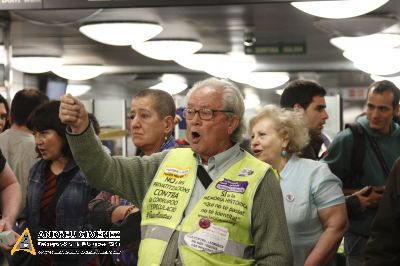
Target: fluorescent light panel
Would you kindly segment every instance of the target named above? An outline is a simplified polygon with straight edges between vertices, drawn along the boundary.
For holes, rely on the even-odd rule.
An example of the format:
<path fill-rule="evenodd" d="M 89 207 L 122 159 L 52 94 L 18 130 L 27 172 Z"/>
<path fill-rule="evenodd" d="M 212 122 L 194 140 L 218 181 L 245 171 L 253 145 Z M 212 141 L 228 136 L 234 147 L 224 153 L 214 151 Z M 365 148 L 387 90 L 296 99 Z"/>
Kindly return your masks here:
<path fill-rule="evenodd" d="M 150 40 L 145 42 L 132 44 L 132 48 L 135 50 L 145 56 L 151 58 L 158 60 L 173 60 L 190 55 L 200 50 L 203 46 L 200 42 L 193 40 L 186 40 L 161 39 L 157 40 Z"/>
<path fill-rule="evenodd" d="M 367 73 L 379 75 L 390 75 L 396 73 L 400 71 L 400 48 L 393 48 L 391 49 L 368 49 L 364 50 L 362 49 L 345 51 L 343 54 L 346 58 L 353 62 L 355 67 Z"/>
<path fill-rule="evenodd" d="M 261 89 L 270 89 L 278 87 L 284 84 L 289 81 L 290 78 L 288 73 L 286 72 L 252 72 L 250 73 L 242 73 L 235 76 L 230 77 L 230 79 L 234 80 L 234 81 L 250 85 L 250 86 Z"/>
<path fill-rule="evenodd" d="M 86 80 L 91 79 L 100 75 L 104 72 L 104 67 L 99 65 L 62 65 L 53 69 L 52 68 L 52 72 L 59 76 L 69 80 Z"/>
<path fill-rule="evenodd" d="M 42 73 L 47 72 L 60 65 L 63 63 L 63 59 L 61 57 L 49 56 L 32 56 L 26 55 L 28 56 L 16 56 L 12 57 L 11 64 L 12 68 L 25 73 Z"/>
<path fill-rule="evenodd" d="M 337 37 L 330 39 L 331 44 L 342 50 L 368 49 L 391 48 L 395 47 L 400 45 L 400 34 L 377 33 L 377 34 L 368 35 L 359 37 Z"/>
<path fill-rule="evenodd" d="M 154 37 L 160 33 L 163 28 L 158 23 L 142 22 L 127 21 L 125 22 L 103 22 L 91 23 L 83 25 L 79 28 L 80 32 L 92 39 L 98 42 L 110 45 L 121 46 L 132 45 L 133 43 L 146 41 Z"/>
<path fill-rule="evenodd" d="M 338 19 L 354 17 L 362 15 L 370 12 L 378 8 L 388 2 L 390 0 L 341 0 L 339 1 L 312 1 L 296 2 L 292 2 L 291 5 L 304 12 L 315 16 L 327 18 Z"/>

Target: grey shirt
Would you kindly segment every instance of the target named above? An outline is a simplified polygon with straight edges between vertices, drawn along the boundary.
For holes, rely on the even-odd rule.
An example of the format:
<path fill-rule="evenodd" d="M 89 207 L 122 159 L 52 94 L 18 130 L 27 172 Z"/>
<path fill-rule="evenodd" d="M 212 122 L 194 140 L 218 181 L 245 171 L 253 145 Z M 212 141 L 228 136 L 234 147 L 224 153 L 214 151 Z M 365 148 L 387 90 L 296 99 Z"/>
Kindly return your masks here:
<path fill-rule="evenodd" d="M 19 130 L 11 128 L 0 134 L 0 148 L 3 154 L 16 176 L 21 188 L 22 196 L 22 203 L 21 210 L 25 207 L 28 181 L 29 172 L 31 168 L 39 159 L 38 155 L 35 150 L 36 146 L 33 134 Z"/>
<path fill-rule="evenodd" d="M 91 125 L 86 131 L 78 135 L 67 134 L 68 139 L 74 158 L 84 173 L 90 185 L 119 195 L 124 198 L 141 207 L 146 193 L 161 163 L 169 151 L 158 153 L 148 156 L 127 158 L 118 156 L 111 157 L 102 150 L 100 142 L 96 138 Z M 269 170 L 260 184 L 255 195 L 252 211 L 251 232 L 255 245 L 254 257 L 257 265 L 281 265 L 287 266 L 293 264 L 292 251 L 285 217 L 281 190 L 274 172 Z M 244 156 L 244 152 L 236 145 L 230 149 L 209 159 L 208 170 L 211 177 L 215 177 Z M 174 265 L 178 248 L 178 232 L 175 231 L 169 242 L 162 261 L 162 265 Z M 205 191 L 197 180 L 188 208 L 192 208 Z"/>

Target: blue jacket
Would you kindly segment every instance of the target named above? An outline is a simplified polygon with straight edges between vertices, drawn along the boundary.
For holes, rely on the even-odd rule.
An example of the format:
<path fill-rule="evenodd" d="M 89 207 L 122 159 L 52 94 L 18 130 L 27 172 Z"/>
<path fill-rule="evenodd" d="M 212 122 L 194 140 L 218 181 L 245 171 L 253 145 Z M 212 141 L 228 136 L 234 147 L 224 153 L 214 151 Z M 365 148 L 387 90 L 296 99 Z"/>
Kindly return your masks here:
<path fill-rule="evenodd" d="M 78 167 L 72 158 L 67 164 L 63 170 L 57 177 L 57 185 L 61 178 L 65 178 L 73 174 L 72 178 L 58 200 L 55 210 L 56 214 L 56 219 L 55 230 L 86 230 L 90 229 L 87 224 L 88 204 L 91 199 L 95 197 L 98 191 L 89 187 L 81 171 L 75 171 Z M 50 161 L 40 160 L 30 169 L 27 197 L 27 202 L 25 212 L 28 227 L 32 237 L 36 238 L 39 230 L 45 229 L 40 227 L 40 202 L 45 189 L 45 181 L 46 169 L 49 167 Z M 75 260 L 82 260 L 87 261 L 88 257 L 84 258 L 78 255 L 74 256 L 69 255 L 61 258 L 59 256 L 55 257 L 55 262 L 60 262 L 66 260 L 70 262 L 75 261 L 76 265 L 80 264 Z"/>

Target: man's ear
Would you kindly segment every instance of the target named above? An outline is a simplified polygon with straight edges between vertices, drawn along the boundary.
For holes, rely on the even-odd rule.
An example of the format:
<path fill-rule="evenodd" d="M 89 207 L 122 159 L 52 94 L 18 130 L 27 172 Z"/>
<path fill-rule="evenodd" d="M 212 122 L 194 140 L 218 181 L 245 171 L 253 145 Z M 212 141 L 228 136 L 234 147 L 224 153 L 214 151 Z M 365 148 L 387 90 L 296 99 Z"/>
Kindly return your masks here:
<path fill-rule="evenodd" d="M 400 105 L 398 105 L 394 108 L 393 112 L 394 116 L 399 116 L 400 115 L 399 111 Z"/>
<path fill-rule="evenodd" d="M 228 126 L 228 134 L 232 135 L 231 134 L 237 129 L 235 128 L 238 128 L 240 123 L 240 119 L 236 116 L 233 116 L 230 120 Z"/>
<path fill-rule="evenodd" d="M 300 104 L 296 103 L 295 105 L 294 103 L 293 109 L 296 111 L 306 111 L 304 109 Z"/>
<path fill-rule="evenodd" d="M 164 132 L 166 135 L 170 133 L 173 129 L 173 128 L 175 125 L 174 121 L 174 117 L 170 116 L 166 116 L 163 120 L 164 124 Z"/>

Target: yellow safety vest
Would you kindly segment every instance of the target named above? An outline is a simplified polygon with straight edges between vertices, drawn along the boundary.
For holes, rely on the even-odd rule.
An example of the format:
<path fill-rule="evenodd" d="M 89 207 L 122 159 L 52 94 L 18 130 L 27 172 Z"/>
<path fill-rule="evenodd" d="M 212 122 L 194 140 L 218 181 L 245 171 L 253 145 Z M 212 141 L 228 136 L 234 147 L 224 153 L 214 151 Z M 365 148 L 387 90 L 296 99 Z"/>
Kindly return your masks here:
<path fill-rule="evenodd" d="M 258 186 L 262 180 L 270 166 L 247 153 L 243 159 L 237 162 L 221 175 L 213 181 L 202 198 L 182 221 L 182 217 L 191 197 L 196 178 L 197 163 L 192 150 L 187 148 L 170 150 L 155 176 L 143 202 L 141 231 L 142 237 L 139 253 L 139 265 L 160 265 L 168 243 L 174 231 L 179 230 L 179 238 L 178 243 L 180 257 L 184 265 L 251 265 L 254 261 L 252 257 L 254 249 L 254 244 L 251 235 L 251 213 L 253 199 Z"/>

